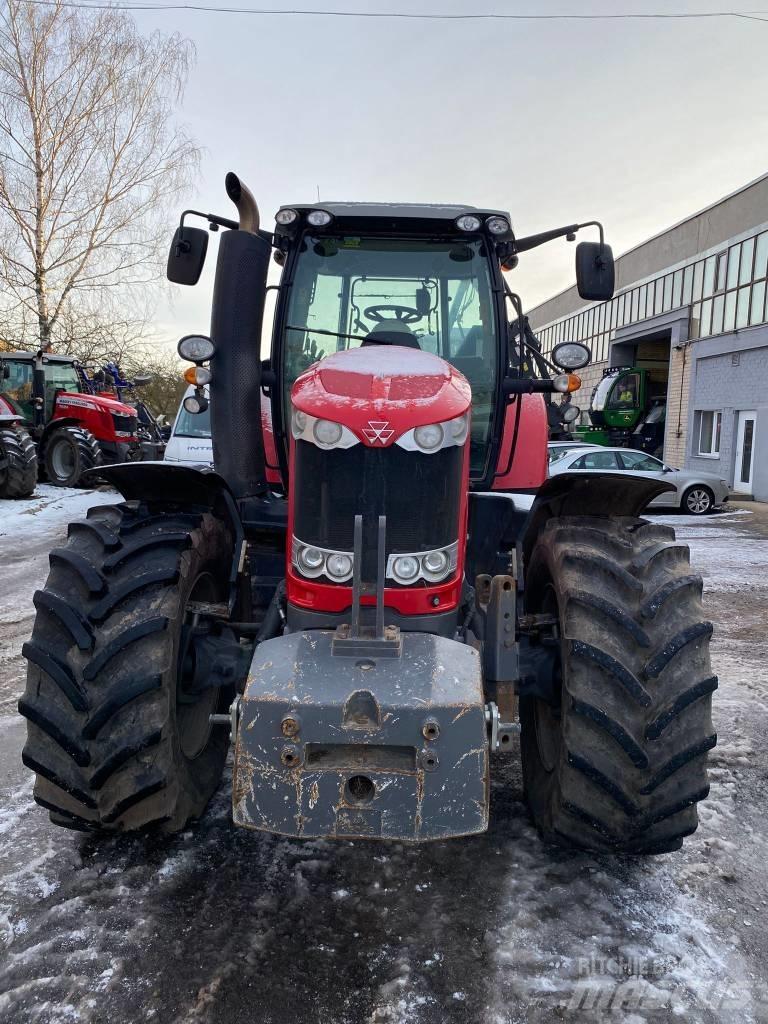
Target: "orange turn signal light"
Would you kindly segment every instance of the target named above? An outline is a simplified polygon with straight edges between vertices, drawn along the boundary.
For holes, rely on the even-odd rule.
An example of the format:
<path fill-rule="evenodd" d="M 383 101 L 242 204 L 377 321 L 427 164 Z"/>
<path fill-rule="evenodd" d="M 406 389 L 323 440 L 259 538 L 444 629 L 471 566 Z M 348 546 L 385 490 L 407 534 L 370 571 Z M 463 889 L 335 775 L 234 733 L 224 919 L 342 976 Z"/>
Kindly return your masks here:
<path fill-rule="evenodd" d="M 202 386 L 208 384 L 211 379 L 211 372 L 206 368 L 198 365 L 189 367 L 185 370 L 183 375 L 184 379 L 188 384 L 196 386 Z"/>
<path fill-rule="evenodd" d="M 564 373 L 553 379 L 553 386 L 555 390 L 561 393 L 571 393 L 577 391 L 581 386 L 581 379 L 576 373 Z"/>

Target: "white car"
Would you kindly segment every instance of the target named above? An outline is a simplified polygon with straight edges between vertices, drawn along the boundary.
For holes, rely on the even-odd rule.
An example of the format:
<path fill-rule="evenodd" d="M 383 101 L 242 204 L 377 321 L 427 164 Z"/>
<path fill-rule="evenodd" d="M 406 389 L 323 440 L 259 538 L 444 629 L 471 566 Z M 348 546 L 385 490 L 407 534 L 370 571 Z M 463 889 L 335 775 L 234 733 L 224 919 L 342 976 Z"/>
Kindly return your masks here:
<path fill-rule="evenodd" d="M 168 462 L 189 465 L 204 465 L 213 466 L 213 455 L 211 435 L 210 406 L 204 412 L 193 414 L 186 411 L 182 399 L 163 458 Z M 183 397 L 185 398 L 194 393 L 195 387 L 190 385 Z M 205 393 L 208 398 L 207 387 Z"/>
<path fill-rule="evenodd" d="M 648 509 L 677 508 L 688 514 L 703 515 L 729 499 L 729 483 L 713 474 L 691 470 L 680 470 L 669 467 L 655 457 L 633 449 L 584 446 L 569 451 L 560 458 L 550 463 L 549 474 L 553 476 L 568 472 L 593 471 L 620 475 L 625 474 L 672 483 L 676 490 L 663 493 L 649 503 Z"/>

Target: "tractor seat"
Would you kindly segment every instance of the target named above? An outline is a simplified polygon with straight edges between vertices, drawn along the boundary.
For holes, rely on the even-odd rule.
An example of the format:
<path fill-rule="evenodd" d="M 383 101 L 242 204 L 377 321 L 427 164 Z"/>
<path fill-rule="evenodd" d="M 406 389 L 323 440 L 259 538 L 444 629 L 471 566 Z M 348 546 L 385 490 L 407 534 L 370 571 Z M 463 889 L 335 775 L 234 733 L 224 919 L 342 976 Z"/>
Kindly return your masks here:
<path fill-rule="evenodd" d="M 369 345 L 396 345 L 420 349 L 418 339 L 414 336 L 409 327 L 405 324 L 393 319 L 376 323 L 362 343 L 363 347 Z"/>

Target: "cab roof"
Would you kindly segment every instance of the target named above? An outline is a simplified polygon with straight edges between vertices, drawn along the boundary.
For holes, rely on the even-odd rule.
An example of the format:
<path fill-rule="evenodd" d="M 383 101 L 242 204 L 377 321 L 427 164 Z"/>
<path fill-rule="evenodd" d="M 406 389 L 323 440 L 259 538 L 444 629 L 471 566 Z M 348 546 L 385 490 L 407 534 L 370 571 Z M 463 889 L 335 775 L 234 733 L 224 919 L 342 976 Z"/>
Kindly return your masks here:
<path fill-rule="evenodd" d="M 13 351 L 0 351 L 0 360 L 33 361 L 37 358 L 37 353 L 32 351 L 15 350 Z M 72 356 L 43 353 L 43 361 L 51 363 L 74 364 L 75 358 Z"/>
<path fill-rule="evenodd" d="M 296 210 L 300 216 L 299 222 L 286 227 L 276 223 L 275 234 L 293 237 L 299 228 L 309 228 L 314 233 L 338 233 L 339 229 L 346 230 L 381 232 L 430 233 L 448 234 L 452 236 L 462 235 L 455 225 L 455 220 L 464 214 L 473 214 L 484 220 L 492 216 L 502 216 L 511 222 L 509 213 L 502 210 L 486 209 L 460 204 L 377 203 L 373 202 L 346 202 L 331 201 L 314 203 L 284 204 L 279 208 Z M 306 224 L 306 215 L 313 210 L 322 210 L 332 215 L 333 219 L 326 227 L 314 227 Z"/>

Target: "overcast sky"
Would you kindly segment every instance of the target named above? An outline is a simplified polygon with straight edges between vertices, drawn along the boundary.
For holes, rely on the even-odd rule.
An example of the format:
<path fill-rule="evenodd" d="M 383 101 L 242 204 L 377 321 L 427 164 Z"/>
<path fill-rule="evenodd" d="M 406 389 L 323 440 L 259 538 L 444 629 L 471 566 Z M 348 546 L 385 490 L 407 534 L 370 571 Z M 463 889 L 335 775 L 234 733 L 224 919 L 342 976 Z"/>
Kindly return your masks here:
<path fill-rule="evenodd" d="M 768 24 L 745 20 L 544 22 L 414 21 L 169 12 L 134 14 L 142 30 L 179 31 L 194 41 L 198 55 L 180 116 L 205 150 L 197 191 L 186 204 L 232 216 L 222 185 L 226 170 L 236 170 L 256 194 L 267 229 L 279 204 L 321 199 L 450 202 L 509 209 L 518 235 L 576 221 L 600 219 L 617 254 L 768 170 Z M 296 0 L 305 9 L 538 12 L 706 11 L 757 8 L 756 0 L 577 0 L 510 2 L 498 0 Z M 573 282 L 573 246 L 557 242 L 525 255 L 511 279 L 529 308 Z M 202 281 L 195 289 L 174 287 L 157 306 L 157 329 L 163 338 L 208 329 L 215 244 Z M 288 0 L 243 0 L 244 4 L 289 8 Z M 168 211 L 169 239 L 180 209 Z"/>

